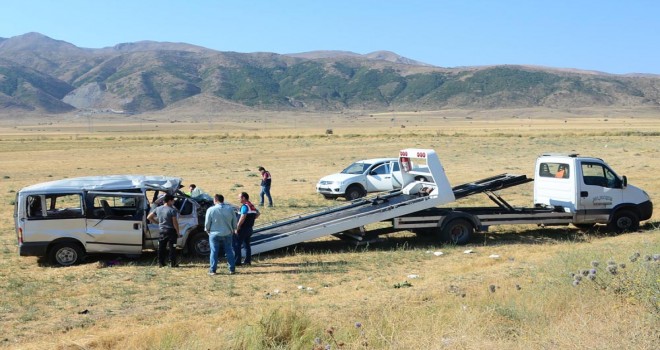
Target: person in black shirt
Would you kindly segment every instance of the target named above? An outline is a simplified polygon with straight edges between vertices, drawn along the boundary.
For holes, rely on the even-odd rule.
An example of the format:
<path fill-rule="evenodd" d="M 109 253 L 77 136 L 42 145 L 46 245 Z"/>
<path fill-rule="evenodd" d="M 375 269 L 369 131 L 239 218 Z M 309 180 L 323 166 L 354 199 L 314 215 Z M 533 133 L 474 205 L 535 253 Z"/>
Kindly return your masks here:
<path fill-rule="evenodd" d="M 246 192 L 242 192 L 239 196 L 239 199 L 242 204 L 239 211 L 240 217 L 238 221 L 233 241 L 235 260 L 235 265 L 239 266 L 243 264 L 247 265 L 251 265 L 251 249 L 250 242 L 253 231 L 254 222 L 260 214 L 253 204 L 249 200 L 249 196 Z M 242 246 L 244 246 L 246 254 L 245 261 L 241 263 Z"/>
<path fill-rule="evenodd" d="M 158 257 L 160 266 L 164 267 L 166 264 L 167 249 L 169 248 L 169 260 L 172 267 L 178 266 L 176 258 L 176 247 L 177 239 L 181 236 L 179 231 L 178 216 L 178 210 L 173 206 L 174 196 L 170 194 L 166 194 L 163 199 L 164 203 L 165 204 L 154 209 L 147 217 L 148 221 L 159 224 L 160 234 L 158 248 Z"/>

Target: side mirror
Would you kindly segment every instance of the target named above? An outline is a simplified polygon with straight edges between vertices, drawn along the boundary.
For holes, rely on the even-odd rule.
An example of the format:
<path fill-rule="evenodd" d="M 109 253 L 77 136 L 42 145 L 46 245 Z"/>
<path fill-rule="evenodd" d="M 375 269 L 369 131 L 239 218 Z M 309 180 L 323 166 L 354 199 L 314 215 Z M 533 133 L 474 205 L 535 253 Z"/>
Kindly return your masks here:
<path fill-rule="evenodd" d="M 627 187 L 627 178 L 624 174 L 624 176 L 622 176 L 622 180 L 623 188 Z"/>

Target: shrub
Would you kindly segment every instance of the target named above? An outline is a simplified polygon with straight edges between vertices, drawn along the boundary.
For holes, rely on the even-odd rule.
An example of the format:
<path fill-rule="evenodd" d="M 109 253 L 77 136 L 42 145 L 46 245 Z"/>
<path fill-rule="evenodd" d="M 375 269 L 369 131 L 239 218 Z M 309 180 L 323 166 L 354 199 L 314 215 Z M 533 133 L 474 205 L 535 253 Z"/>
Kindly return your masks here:
<path fill-rule="evenodd" d="M 597 261 L 591 261 L 591 268 L 578 270 L 570 274 L 573 286 L 590 286 L 596 289 L 612 293 L 622 298 L 627 300 L 641 303 L 652 312 L 656 313 L 660 313 L 660 302 L 657 292 L 659 288 L 660 280 L 659 265 L 660 267 L 660 254 L 646 255 L 642 257 L 639 252 L 635 252 L 629 257 L 630 265 L 626 263 L 618 263 L 611 258 L 604 266 Z"/>

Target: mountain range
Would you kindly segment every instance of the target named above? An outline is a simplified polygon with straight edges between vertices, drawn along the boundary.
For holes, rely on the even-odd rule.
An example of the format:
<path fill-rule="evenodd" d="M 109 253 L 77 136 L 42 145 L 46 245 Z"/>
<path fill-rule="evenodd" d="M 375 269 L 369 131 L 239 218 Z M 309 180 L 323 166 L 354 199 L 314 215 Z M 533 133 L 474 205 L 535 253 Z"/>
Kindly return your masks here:
<path fill-rule="evenodd" d="M 137 114 L 151 111 L 193 108 L 202 104 L 213 111 L 245 109 L 331 111 L 346 110 L 430 110 L 449 108 L 469 108 L 473 109 L 538 107 L 561 108 L 622 106 L 633 107 L 660 107 L 660 76 L 647 74 L 616 75 L 599 72 L 516 65 L 447 68 L 429 65 L 384 50 L 364 55 L 345 51 L 318 51 L 294 54 L 221 52 L 190 44 L 146 41 L 119 44 L 112 47 L 97 49 L 82 48 L 34 32 L 10 38 L 0 38 L 0 115 L 7 112 L 48 113 L 64 113 L 79 110 L 104 110 L 130 114 Z"/>

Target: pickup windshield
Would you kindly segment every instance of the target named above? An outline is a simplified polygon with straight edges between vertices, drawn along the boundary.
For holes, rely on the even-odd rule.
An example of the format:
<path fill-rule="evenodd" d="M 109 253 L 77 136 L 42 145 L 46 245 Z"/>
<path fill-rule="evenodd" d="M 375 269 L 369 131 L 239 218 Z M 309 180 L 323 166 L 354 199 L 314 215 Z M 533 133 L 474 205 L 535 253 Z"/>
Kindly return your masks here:
<path fill-rule="evenodd" d="M 361 174 L 365 172 L 371 165 L 372 164 L 367 163 L 357 162 L 352 164 L 345 169 L 341 171 L 341 173 L 348 174 Z"/>

